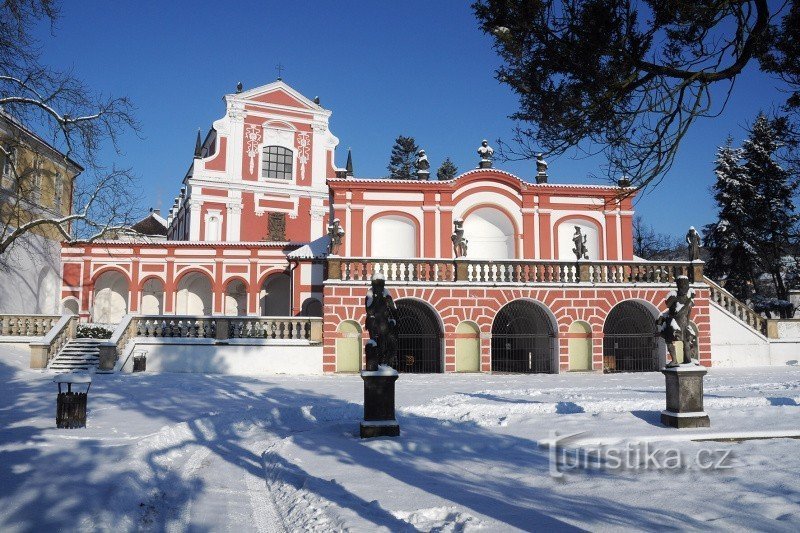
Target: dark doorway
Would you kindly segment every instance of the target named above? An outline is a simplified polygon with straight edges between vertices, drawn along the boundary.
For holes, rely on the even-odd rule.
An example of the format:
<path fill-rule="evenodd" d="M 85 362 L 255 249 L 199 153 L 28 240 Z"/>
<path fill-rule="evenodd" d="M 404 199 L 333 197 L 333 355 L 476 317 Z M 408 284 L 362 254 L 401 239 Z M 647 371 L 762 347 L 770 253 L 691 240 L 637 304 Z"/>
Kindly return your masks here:
<path fill-rule="evenodd" d="M 398 371 L 409 373 L 438 373 L 443 372 L 443 364 L 441 355 L 442 335 L 437 316 L 431 307 L 423 302 L 407 299 L 396 300 L 397 312 L 398 346 L 397 350 L 398 360 Z"/>
<path fill-rule="evenodd" d="M 649 308 L 643 303 L 635 301 L 624 301 L 613 308 L 606 319 L 604 326 L 603 355 L 604 355 L 604 372 L 646 372 L 658 370 L 658 359 L 657 354 L 658 340 L 656 336 L 657 331 L 654 317 Z"/>
<path fill-rule="evenodd" d="M 516 300 L 503 307 L 495 317 L 492 327 L 492 372 L 538 373 L 551 373 L 555 371 L 554 358 L 555 339 L 556 335 L 549 315 L 543 306 L 534 302 L 522 300 Z"/>

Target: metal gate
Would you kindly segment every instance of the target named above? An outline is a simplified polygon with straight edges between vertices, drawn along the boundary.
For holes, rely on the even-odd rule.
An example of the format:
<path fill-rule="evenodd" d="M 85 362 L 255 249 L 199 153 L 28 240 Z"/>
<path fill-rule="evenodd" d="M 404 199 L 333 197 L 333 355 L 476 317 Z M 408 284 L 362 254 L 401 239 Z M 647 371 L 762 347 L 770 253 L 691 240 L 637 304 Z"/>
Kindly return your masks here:
<path fill-rule="evenodd" d="M 657 330 L 653 316 L 646 306 L 640 302 L 630 301 L 625 301 L 614 307 L 607 317 L 604 327 L 603 356 L 605 372 L 647 372 L 657 370 Z"/>
<path fill-rule="evenodd" d="M 555 332 L 550 319 L 545 310 L 538 304 L 526 301 L 513 301 L 502 308 L 498 313 L 492 325 L 492 372 L 538 373 L 550 373 L 554 371 L 553 356 Z"/>
<path fill-rule="evenodd" d="M 441 355 L 442 335 L 437 318 L 433 310 L 427 305 L 419 301 L 405 299 L 396 301 L 398 340 L 397 353 L 398 359 L 397 368 L 398 372 L 415 373 L 436 373 L 443 372 L 443 367 Z"/>

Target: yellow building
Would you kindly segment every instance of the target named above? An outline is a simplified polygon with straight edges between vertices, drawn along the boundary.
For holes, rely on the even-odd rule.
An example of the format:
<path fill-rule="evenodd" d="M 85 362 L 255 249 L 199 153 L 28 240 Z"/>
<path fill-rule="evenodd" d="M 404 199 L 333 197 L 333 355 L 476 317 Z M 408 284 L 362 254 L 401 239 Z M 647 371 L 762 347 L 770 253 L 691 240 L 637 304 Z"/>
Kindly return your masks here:
<path fill-rule="evenodd" d="M 0 221 L 0 239 L 4 239 L 18 227 L 38 218 L 59 218 L 71 214 L 75 180 L 82 170 L 80 166 L 0 108 Z M 43 225 L 32 229 L 0 255 L 0 313 L 60 313 L 60 242 L 64 240 L 62 233 L 53 225 Z"/>

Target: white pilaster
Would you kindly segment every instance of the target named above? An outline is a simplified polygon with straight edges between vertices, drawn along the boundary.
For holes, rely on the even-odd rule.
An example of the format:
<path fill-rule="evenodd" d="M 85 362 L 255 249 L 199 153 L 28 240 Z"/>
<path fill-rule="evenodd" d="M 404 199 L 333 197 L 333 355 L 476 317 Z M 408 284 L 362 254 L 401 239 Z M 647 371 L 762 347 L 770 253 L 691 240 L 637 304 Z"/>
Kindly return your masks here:
<path fill-rule="evenodd" d="M 200 241 L 200 226 L 203 222 L 201 219 L 200 215 L 202 204 L 200 201 L 194 200 L 189 200 L 190 220 L 189 219 L 190 226 L 189 237 L 191 241 Z"/>

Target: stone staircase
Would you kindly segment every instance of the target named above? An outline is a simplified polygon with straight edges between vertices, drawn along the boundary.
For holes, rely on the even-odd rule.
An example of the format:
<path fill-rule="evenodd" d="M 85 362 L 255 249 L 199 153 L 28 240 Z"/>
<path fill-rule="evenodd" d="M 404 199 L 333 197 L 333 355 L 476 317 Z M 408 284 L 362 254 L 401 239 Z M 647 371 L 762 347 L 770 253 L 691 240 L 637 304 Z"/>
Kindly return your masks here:
<path fill-rule="evenodd" d="M 767 321 L 748 306 L 712 280 L 704 276 L 703 281 L 709 286 L 711 303 L 715 303 L 724 309 L 744 325 L 758 334 L 765 336 L 767 335 Z"/>
<path fill-rule="evenodd" d="M 49 363 L 48 368 L 56 372 L 67 372 L 77 370 L 96 370 L 99 363 L 99 344 L 105 341 L 102 339 L 80 338 L 74 338 L 69 340 L 55 357 Z"/>

